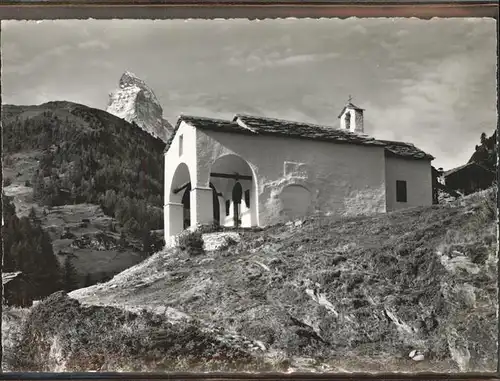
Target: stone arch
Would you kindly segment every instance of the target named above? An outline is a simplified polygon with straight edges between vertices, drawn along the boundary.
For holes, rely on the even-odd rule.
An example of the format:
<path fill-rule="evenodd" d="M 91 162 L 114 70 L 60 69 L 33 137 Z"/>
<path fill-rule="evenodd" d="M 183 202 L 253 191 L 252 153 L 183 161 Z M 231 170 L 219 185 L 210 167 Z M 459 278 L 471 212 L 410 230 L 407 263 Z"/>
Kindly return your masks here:
<path fill-rule="evenodd" d="M 278 196 L 281 203 L 281 213 L 286 219 L 291 220 L 303 217 L 310 213 L 313 202 L 313 196 L 310 190 L 302 184 L 292 183 L 283 187 Z"/>
<path fill-rule="evenodd" d="M 249 227 L 258 225 L 258 201 L 257 184 L 255 172 L 249 163 L 241 157 L 235 154 L 226 154 L 216 159 L 212 164 L 210 170 L 210 176 L 209 180 L 219 192 L 219 201 L 221 212 L 221 224 L 225 226 L 234 226 Z M 235 190 L 241 197 L 236 202 L 233 198 Z"/>
<path fill-rule="evenodd" d="M 165 190 L 166 196 L 164 215 L 164 220 L 165 238 L 168 239 L 170 237 L 178 234 L 191 225 L 190 220 L 190 203 L 191 175 L 189 169 L 186 163 L 180 162 L 176 168 Z"/>
<path fill-rule="evenodd" d="M 187 187 L 191 187 L 191 173 L 186 163 L 182 162 L 177 166 L 174 172 L 170 181 L 170 187 L 168 194 L 167 203 L 170 202 L 182 203 L 183 198 Z"/>
<path fill-rule="evenodd" d="M 184 186 L 191 183 L 191 172 L 187 164 L 183 162 L 180 162 L 175 169 L 173 174 L 170 179 L 166 179 L 167 187 L 166 192 L 166 203 L 173 202 L 177 203 L 181 203 L 184 193 L 185 188 L 182 188 Z M 181 187 L 181 191 L 175 191 L 180 189 Z M 168 174 L 165 175 L 168 176 Z"/>

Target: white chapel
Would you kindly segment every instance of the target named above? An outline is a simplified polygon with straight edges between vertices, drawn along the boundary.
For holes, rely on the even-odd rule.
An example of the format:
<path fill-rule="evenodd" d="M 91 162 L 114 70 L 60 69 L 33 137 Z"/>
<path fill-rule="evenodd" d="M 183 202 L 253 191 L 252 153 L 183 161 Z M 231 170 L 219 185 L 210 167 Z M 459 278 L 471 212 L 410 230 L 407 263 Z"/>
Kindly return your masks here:
<path fill-rule="evenodd" d="M 365 135 L 363 126 L 364 110 L 348 101 L 338 117 L 340 126 L 334 127 L 238 114 L 231 120 L 224 120 L 184 115 L 179 118 L 164 152 L 165 167 L 164 228 L 166 240 L 187 228 L 208 224 L 216 224 L 228 227 L 259 227 L 307 216 L 318 212 L 336 216 L 348 216 L 386 212 L 398 209 L 432 204 L 432 156 L 409 143 L 380 140 Z"/>

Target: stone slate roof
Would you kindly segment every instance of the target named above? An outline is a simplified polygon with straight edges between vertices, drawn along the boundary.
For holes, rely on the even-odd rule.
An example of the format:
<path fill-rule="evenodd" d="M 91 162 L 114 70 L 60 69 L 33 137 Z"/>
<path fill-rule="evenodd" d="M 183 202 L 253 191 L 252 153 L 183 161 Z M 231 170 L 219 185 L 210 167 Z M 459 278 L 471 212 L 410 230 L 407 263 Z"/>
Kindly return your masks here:
<path fill-rule="evenodd" d="M 271 135 L 325 141 L 329 141 L 339 143 L 345 143 L 381 146 L 382 144 L 370 137 L 335 128 L 307 123 L 296 122 L 278 119 L 259 117 L 237 114 L 232 121 L 240 126 L 243 124 L 255 134 L 262 135 Z"/>
<path fill-rule="evenodd" d="M 254 136 L 277 136 L 321 141 L 344 144 L 350 144 L 385 147 L 386 155 L 419 160 L 423 159 L 430 160 L 435 158 L 411 144 L 407 143 L 379 140 L 373 138 L 366 135 L 355 133 L 337 128 L 307 123 L 290 121 L 286 120 L 240 114 L 236 114 L 232 120 L 227 120 L 212 118 L 183 115 L 179 117 L 174 131 L 166 145 L 165 152 L 168 150 L 174 137 L 182 121 L 202 130 L 209 130 L 221 132 L 244 134 Z"/>
<path fill-rule="evenodd" d="M 22 273 L 20 272 L 12 272 L 8 273 L 2 273 L 2 285 L 4 285 L 6 284 L 17 277 Z"/>
<path fill-rule="evenodd" d="M 433 160 L 434 158 L 433 156 L 421 150 L 410 143 L 401 142 L 384 140 L 378 140 L 385 144 L 386 155 L 389 156 L 399 157 L 411 159 L 418 159 Z"/>
<path fill-rule="evenodd" d="M 474 162 L 470 162 L 444 172 L 444 176 L 447 177 L 453 174 L 470 168 L 475 167 L 493 175 L 495 175 L 495 172 L 489 169 L 478 163 Z"/>

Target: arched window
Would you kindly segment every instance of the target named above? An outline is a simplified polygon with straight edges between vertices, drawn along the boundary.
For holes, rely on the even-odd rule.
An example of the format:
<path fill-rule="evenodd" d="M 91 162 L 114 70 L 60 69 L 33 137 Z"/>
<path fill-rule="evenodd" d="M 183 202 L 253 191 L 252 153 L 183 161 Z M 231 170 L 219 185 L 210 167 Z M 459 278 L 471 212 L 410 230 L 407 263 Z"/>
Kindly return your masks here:
<path fill-rule="evenodd" d="M 190 210 L 190 199 L 191 187 L 191 183 L 189 183 L 186 187 L 182 198 L 183 210 L 183 229 L 187 229 L 191 225 Z"/>
<path fill-rule="evenodd" d="M 219 225 L 220 223 L 220 210 L 219 201 L 218 197 L 219 195 L 215 187 L 211 182 L 209 185 L 212 190 L 213 200 L 213 216 L 214 224 Z"/>
<path fill-rule="evenodd" d="M 243 194 L 243 190 L 241 185 L 238 181 L 234 186 L 232 192 L 232 197 L 234 212 L 234 225 L 235 227 L 239 227 L 241 223 L 240 216 L 240 205 L 242 200 Z"/>

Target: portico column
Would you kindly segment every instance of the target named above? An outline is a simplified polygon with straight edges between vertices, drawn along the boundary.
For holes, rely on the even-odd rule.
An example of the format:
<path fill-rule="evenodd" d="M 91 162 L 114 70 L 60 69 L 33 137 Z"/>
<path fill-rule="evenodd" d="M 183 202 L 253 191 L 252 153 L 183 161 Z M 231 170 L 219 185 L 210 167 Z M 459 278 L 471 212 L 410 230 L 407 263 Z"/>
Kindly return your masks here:
<path fill-rule="evenodd" d="M 223 226 L 225 225 L 226 213 L 226 207 L 225 200 L 222 196 L 218 196 L 219 204 L 219 214 L 220 216 L 219 221 L 221 226 Z"/>
<path fill-rule="evenodd" d="M 251 188 L 250 195 L 250 207 L 251 223 L 251 227 L 255 227 L 259 226 L 258 219 L 259 204 L 258 202 L 257 191 L 255 183 L 253 183 Z"/>
<path fill-rule="evenodd" d="M 209 187 L 196 187 L 191 190 L 190 197 L 191 221 L 191 226 L 195 227 L 198 225 L 211 225 L 213 222 L 213 190 Z"/>
<path fill-rule="evenodd" d="M 169 238 L 178 234 L 183 231 L 183 209 L 184 207 L 182 203 L 177 203 L 169 202 L 164 207 L 164 230 L 165 242 L 167 242 Z"/>

